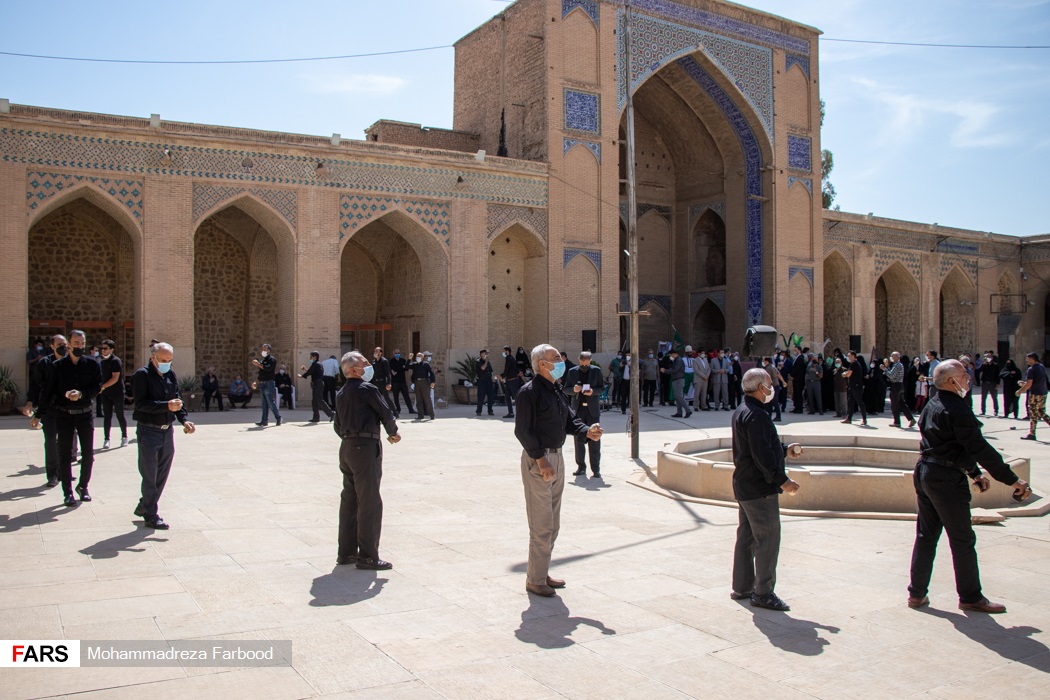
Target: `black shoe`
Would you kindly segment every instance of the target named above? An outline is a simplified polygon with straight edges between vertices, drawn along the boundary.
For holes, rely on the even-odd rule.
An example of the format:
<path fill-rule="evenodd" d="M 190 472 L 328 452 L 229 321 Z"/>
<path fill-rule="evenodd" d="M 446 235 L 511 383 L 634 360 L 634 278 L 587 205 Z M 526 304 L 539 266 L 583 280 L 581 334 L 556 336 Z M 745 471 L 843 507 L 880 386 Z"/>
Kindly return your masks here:
<path fill-rule="evenodd" d="M 75 491 L 80 497 L 82 502 L 91 502 L 92 498 L 88 491 L 86 486 L 76 486 Z"/>
<path fill-rule="evenodd" d="M 515 417 L 513 413 L 509 413 L 504 416 L 504 418 L 513 418 Z"/>
<path fill-rule="evenodd" d="M 140 504 L 136 506 L 136 507 L 133 513 L 136 516 L 143 517 L 146 515 L 146 511 L 143 506 Z"/>
<path fill-rule="evenodd" d="M 379 559 L 366 558 L 368 559 L 359 559 L 356 564 L 356 568 L 368 570 L 387 570 L 392 569 L 392 563 Z"/>
<path fill-rule="evenodd" d="M 1033 434 L 1029 434 L 1019 438 L 1022 440 L 1036 441 L 1037 439 L 1035 435 Z"/>
<path fill-rule="evenodd" d="M 760 596 L 753 594 L 750 597 L 750 603 L 752 607 L 756 607 L 785 612 L 790 610 L 790 606 L 787 604 L 774 593 L 772 592 L 766 595 Z"/>
<path fill-rule="evenodd" d="M 168 530 L 170 526 L 158 516 L 155 520 L 147 520 L 145 523 L 145 527 L 158 530 Z"/>
<path fill-rule="evenodd" d="M 600 471 L 597 471 L 592 474 L 591 478 L 598 478 L 598 479 L 602 478 L 601 475 Z"/>
<path fill-rule="evenodd" d="M 319 423 L 319 419 L 310 419 L 312 420 L 308 420 L 307 423 L 314 424 Z"/>
<path fill-rule="evenodd" d="M 44 486 L 47 488 L 52 488 L 56 487 L 59 483 L 57 479 L 48 479 Z"/>
<path fill-rule="evenodd" d="M 475 412 L 476 416 L 481 416 L 481 411 L 477 411 Z"/>
<path fill-rule="evenodd" d="M 683 414 L 679 412 L 678 413 L 672 414 L 671 413 L 671 417 L 678 418 L 682 418 L 683 416 Z"/>
<path fill-rule="evenodd" d="M 70 507 L 74 507 L 78 504 L 75 498 L 72 494 L 66 494 L 63 502 L 66 506 Z"/>
<path fill-rule="evenodd" d="M 578 469 L 571 474 L 574 476 L 584 476 L 586 473 L 586 469 L 582 468 Z"/>
<path fill-rule="evenodd" d="M 337 557 L 336 565 L 348 565 L 352 563 L 356 563 L 357 559 L 356 556 L 349 556 L 345 557 Z"/>
<path fill-rule="evenodd" d="M 283 420 L 282 418 L 278 418 L 276 421 L 275 425 L 278 426 L 279 426 L 282 424 Z"/>
<path fill-rule="evenodd" d="M 731 600 L 739 600 L 750 599 L 753 593 L 739 593 L 735 591 L 731 591 L 730 596 Z"/>
<path fill-rule="evenodd" d="M 687 418 L 691 417 L 692 413 L 693 413 L 692 411 L 688 411 L 684 417 Z"/>
<path fill-rule="evenodd" d="M 495 415 L 494 412 L 490 411 L 489 411 L 487 415 L 489 416 L 493 416 Z"/>
<path fill-rule="evenodd" d="M 254 424 L 259 427 L 265 427 L 269 424 L 266 422 L 258 422 Z"/>

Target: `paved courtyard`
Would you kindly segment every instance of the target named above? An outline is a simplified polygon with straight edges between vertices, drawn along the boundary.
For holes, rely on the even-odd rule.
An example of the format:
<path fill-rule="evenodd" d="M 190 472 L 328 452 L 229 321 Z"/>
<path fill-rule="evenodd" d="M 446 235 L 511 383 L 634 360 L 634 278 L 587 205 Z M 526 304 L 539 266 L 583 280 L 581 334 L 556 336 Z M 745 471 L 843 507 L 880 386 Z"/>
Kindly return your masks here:
<path fill-rule="evenodd" d="M 967 615 L 957 610 L 947 541 L 941 543 L 929 608 L 915 612 L 904 605 L 913 522 L 785 518 L 777 592 L 793 606 L 788 614 L 753 609 L 728 598 L 736 510 L 674 501 L 625 483 L 630 473 L 655 463 L 656 452 L 683 439 L 727 431 L 729 413 L 697 413 L 688 421 L 671 420 L 668 409 L 643 414 L 642 464 L 630 460 L 623 415 L 604 414 L 603 481 L 569 478 L 552 574 L 569 582 L 555 599 L 530 598 L 523 589 L 527 534 L 516 443 L 510 420 L 475 418 L 471 407 L 452 406 L 431 423 L 402 422 L 403 442 L 385 447 L 383 556 L 395 563 L 392 572 L 367 572 L 334 565 L 338 498 L 337 438 L 328 425 L 306 426 L 307 411 L 290 412 L 287 425 L 256 430 L 257 410 L 196 413 L 197 435 L 176 434 L 178 455 L 160 510 L 172 530 L 154 533 L 132 515 L 138 488 L 135 445 L 97 454 L 91 488 L 95 501 L 67 510 L 59 490 L 44 489 L 41 435 L 19 418 L 0 419 L 0 637 L 8 639 L 292 639 L 291 668 L 105 668 L 0 670 L 0 696 L 6 699 L 63 696 L 121 698 L 482 698 L 904 698 L 1050 697 L 1050 536 L 1047 518 L 1021 518 L 978 529 L 983 582 L 989 597 L 1009 605 L 1005 616 Z M 1033 457 L 1033 483 L 1044 492 L 1050 483 L 1050 445 L 1021 443 L 1022 424 L 989 418 L 988 435 L 1004 452 Z M 861 429 L 790 414 L 780 431 L 800 435 Z M 888 433 L 886 415 L 871 422 Z"/>

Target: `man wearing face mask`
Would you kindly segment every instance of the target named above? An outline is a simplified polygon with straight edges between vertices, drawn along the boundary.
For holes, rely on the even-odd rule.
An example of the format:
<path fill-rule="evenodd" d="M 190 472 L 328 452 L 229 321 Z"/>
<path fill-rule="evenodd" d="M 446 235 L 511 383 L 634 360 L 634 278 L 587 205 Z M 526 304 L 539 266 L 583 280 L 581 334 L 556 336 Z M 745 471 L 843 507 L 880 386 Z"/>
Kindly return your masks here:
<path fill-rule="evenodd" d="M 411 379 L 414 386 L 417 412 L 417 421 L 421 421 L 428 417 L 431 421 L 435 419 L 434 407 L 432 399 L 432 390 L 435 386 L 436 378 L 430 363 L 425 360 L 421 352 L 417 357 L 417 361 L 411 368 Z"/>
<path fill-rule="evenodd" d="M 503 385 L 504 394 L 508 411 L 504 418 L 514 418 L 514 398 L 521 385 L 521 378 L 516 360 L 513 354 L 510 346 L 504 346 L 502 354 L 504 359 L 504 368 L 500 378 Z"/>
<path fill-rule="evenodd" d="M 702 348 L 692 360 L 692 364 L 694 372 L 694 400 L 695 410 L 704 411 L 709 411 L 707 398 L 711 373 L 711 365 L 707 358 L 706 353 Z"/>
<path fill-rule="evenodd" d="M 641 406 L 653 407 L 654 403 L 659 375 L 659 369 L 658 362 L 652 349 L 647 352 L 647 357 L 641 359 L 640 364 L 640 370 L 642 377 L 642 381 Z"/>
<path fill-rule="evenodd" d="M 400 350 L 395 348 L 393 358 L 389 360 L 391 375 L 391 382 L 394 404 L 393 403 L 395 417 L 400 417 L 401 411 L 400 399 L 404 397 L 406 412 L 414 413 L 405 372 L 409 369 L 409 364 L 402 356 Z"/>
<path fill-rule="evenodd" d="M 573 367 L 566 372 L 564 381 L 565 391 L 579 419 L 588 425 L 600 423 L 600 403 L 598 395 L 603 379 L 601 370 L 591 364 L 592 354 L 586 350 L 579 354 L 579 365 Z M 601 445 L 600 440 L 587 440 L 586 436 L 576 435 L 575 440 L 575 460 L 577 468 L 573 476 L 584 476 L 586 472 L 588 454 L 593 478 L 600 478 L 600 469 Z"/>
<path fill-rule="evenodd" d="M 477 375 L 477 394 L 476 415 L 481 415 L 483 405 L 487 402 L 487 409 L 489 417 L 494 415 L 493 406 L 495 399 L 495 390 L 493 380 L 493 368 L 486 349 L 482 349 L 479 353 Z"/>
<path fill-rule="evenodd" d="M 347 381 L 337 394 L 334 428 L 342 440 L 339 452 L 340 469 L 343 475 L 343 488 L 340 502 L 337 565 L 355 564 L 358 569 L 379 570 L 392 569 L 392 564 L 379 558 L 379 549 L 383 507 L 380 491 L 382 472 L 382 452 L 380 424 L 385 428 L 390 443 L 395 444 L 401 440 L 393 414 L 377 387 L 372 383 L 374 368 L 361 353 L 354 351 L 345 354 L 340 363 Z"/>
<path fill-rule="evenodd" d="M 730 410 L 728 389 L 729 381 L 729 373 L 731 370 L 731 361 L 726 355 L 725 350 L 720 350 L 717 357 L 711 361 L 711 380 L 713 384 L 712 408 L 716 410 L 720 407 L 723 410 Z"/>
<path fill-rule="evenodd" d="M 518 392 L 518 409 L 514 434 L 522 446 L 521 466 L 530 536 L 526 586 L 528 592 L 545 597 L 555 596 L 555 589 L 564 587 L 565 582 L 548 576 L 552 550 L 559 531 L 561 502 L 564 486 L 563 446 L 568 433 L 584 436 L 593 441 L 601 439 L 602 429 L 598 423 L 589 426 L 577 417 L 555 384 L 564 374 L 565 366 L 557 349 L 545 343 L 532 349 L 531 362 L 536 376 Z"/>
<path fill-rule="evenodd" d="M 182 425 L 185 434 L 195 433 L 195 424 L 187 420 L 187 413 L 180 396 L 177 375 L 172 371 L 173 349 L 170 344 L 158 342 L 153 345 L 149 362 L 133 374 L 132 381 L 134 408 L 133 417 L 137 423 L 138 466 L 142 479 L 140 500 L 133 514 L 144 517 L 146 527 L 158 530 L 167 530 L 170 526 L 158 515 L 158 505 L 169 475 L 175 451 L 172 426 L 175 419 Z"/>
<path fill-rule="evenodd" d="M 976 538 L 971 523 L 969 477 L 982 493 L 991 485 L 978 465 L 982 466 L 998 481 L 1012 487 L 1015 499 L 1024 500 L 1031 496 L 1031 488 L 1013 472 L 1000 455 L 981 435 L 981 424 L 963 398 L 969 391 L 969 378 L 962 363 L 956 360 L 938 362 L 932 377 L 938 391 L 929 400 L 919 418 L 921 456 L 915 468 L 913 478 L 918 504 L 916 536 L 912 555 L 908 607 L 918 608 L 929 604 L 928 592 L 937 545 L 942 530 L 946 531 L 950 543 L 960 610 L 1002 614 L 1006 609 L 1004 605 L 990 602 L 982 593 L 975 546 Z"/>
<path fill-rule="evenodd" d="M 630 384 L 632 380 L 631 371 L 631 354 L 627 353 L 624 357 L 624 361 L 621 369 L 620 398 L 620 405 L 622 414 L 626 414 L 628 405 L 630 401 Z"/>
<path fill-rule="evenodd" d="M 383 349 L 380 347 L 375 347 L 373 353 L 373 359 L 371 363 L 373 367 L 373 376 L 372 383 L 379 389 L 382 396 L 389 406 L 393 407 L 393 401 L 391 396 L 392 384 L 392 372 L 389 360 L 384 357 Z"/>
<path fill-rule="evenodd" d="M 319 415 L 322 410 L 330 420 L 334 417 L 334 412 L 324 399 L 324 375 L 318 351 L 310 352 L 310 366 L 302 365 L 300 378 L 310 379 L 312 395 L 312 417 L 309 423 L 319 423 Z"/>
<path fill-rule="evenodd" d="M 272 354 L 272 347 L 268 344 L 263 344 L 260 349 L 261 361 L 252 357 L 251 363 L 259 370 L 257 382 L 262 395 L 262 414 L 261 421 L 255 424 L 260 427 L 264 427 L 268 425 L 269 410 L 273 412 L 278 427 L 282 424 L 282 417 L 276 399 L 276 392 L 275 377 L 277 365 L 277 360 Z"/>
<path fill-rule="evenodd" d="M 108 449 L 110 445 L 110 434 L 114 412 L 121 431 L 121 439 L 120 446 L 124 447 L 128 445 L 127 430 L 127 424 L 124 414 L 124 376 L 122 363 L 115 353 L 115 342 L 110 339 L 105 339 L 101 347 L 102 360 L 100 364 L 103 379 L 100 395 L 102 402 L 104 418 L 104 440 L 103 449 Z"/>
<path fill-rule="evenodd" d="M 76 490 L 82 501 L 88 502 L 92 500 L 88 490 L 93 464 L 93 401 L 100 391 L 102 380 L 99 364 L 85 355 L 86 338 L 83 331 L 73 330 L 70 336 L 70 353 L 55 362 L 49 385 L 42 393 L 42 414 L 53 414 L 56 428 L 59 476 L 62 483 L 65 506 L 76 506 L 76 500 L 73 495 L 72 480 L 73 443 L 75 438 L 79 438 L 81 461 L 80 477 Z"/>
<path fill-rule="evenodd" d="M 680 357 L 678 349 L 673 347 L 669 353 L 672 361 L 672 365 L 669 371 L 676 410 L 676 413 L 670 415 L 677 418 L 686 418 L 691 417 L 692 413 L 685 399 L 685 391 L 684 387 L 685 373 L 685 361 Z"/>
<path fill-rule="evenodd" d="M 54 413 L 48 414 L 42 410 L 43 394 L 51 384 L 55 363 L 68 353 L 68 343 L 63 335 L 52 336 L 50 347 L 51 353 L 39 359 L 34 369 L 34 381 L 30 383 L 29 399 L 22 412 L 31 419 L 32 429 L 42 428 L 44 443 L 46 486 L 52 488 L 58 485 L 59 474 L 58 461 L 57 430 Z"/>

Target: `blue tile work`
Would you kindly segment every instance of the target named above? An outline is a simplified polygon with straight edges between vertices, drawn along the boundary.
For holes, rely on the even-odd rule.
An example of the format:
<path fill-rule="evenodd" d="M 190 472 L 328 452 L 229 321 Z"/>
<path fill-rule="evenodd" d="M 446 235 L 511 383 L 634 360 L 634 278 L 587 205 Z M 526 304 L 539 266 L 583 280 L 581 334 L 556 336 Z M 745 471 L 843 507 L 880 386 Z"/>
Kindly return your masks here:
<path fill-rule="evenodd" d="M 214 210 L 219 204 L 233 200 L 245 194 L 251 195 L 268 204 L 284 218 L 291 226 L 294 231 L 297 227 L 297 193 L 293 190 L 285 190 L 264 188 L 225 187 L 198 183 L 194 183 L 193 190 L 193 219 L 195 224 L 199 222 L 206 212 Z"/>
<path fill-rule="evenodd" d="M 921 279 L 921 273 L 922 267 L 920 255 L 903 251 L 886 249 L 877 247 L 875 250 L 875 274 L 878 278 L 890 267 L 895 263 L 899 263 L 917 280 Z"/>
<path fill-rule="evenodd" d="M 698 310 L 702 307 L 705 302 L 709 300 L 725 315 L 725 290 L 714 290 L 705 292 L 694 292 L 690 294 L 690 319 L 694 319 Z"/>
<path fill-rule="evenodd" d="M 803 170 L 808 172 L 812 172 L 812 161 L 811 157 L 812 147 L 811 139 L 807 137 L 788 134 L 788 167 L 792 169 Z"/>
<path fill-rule="evenodd" d="M 762 202 L 750 196 L 762 197 L 761 154 L 758 140 L 747 119 L 729 96 L 707 72 L 690 56 L 677 60 L 678 65 L 689 74 L 719 107 L 738 137 L 744 157 L 747 199 L 745 203 L 746 219 L 746 321 L 749 326 L 761 322 L 763 306 L 762 272 L 763 264 L 763 247 L 762 243 L 763 227 Z"/>
<path fill-rule="evenodd" d="M 809 191 L 811 196 L 813 193 L 813 184 L 811 178 L 807 178 L 795 176 L 788 176 L 788 189 L 797 182 L 801 184 Z"/>
<path fill-rule="evenodd" d="M 595 25 L 599 25 L 599 3 L 595 0 L 562 0 L 562 14 L 563 18 L 569 14 L 573 10 L 579 7 L 591 18 Z"/>
<path fill-rule="evenodd" d="M 599 251 L 585 249 L 565 248 L 563 258 L 563 269 L 568 266 L 572 259 L 578 255 L 582 255 L 590 260 L 595 265 L 600 273 L 602 268 L 601 256 L 601 252 Z"/>
<path fill-rule="evenodd" d="M 585 132 L 595 134 L 600 134 L 600 95 L 573 90 L 565 88 L 564 93 L 564 125 L 566 130 Z"/>
<path fill-rule="evenodd" d="M 86 184 L 101 192 L 129 211 L 135 221 L 142 223 L 144 219 L 143 183 L 139 181 L 114 179 L 44 172 L 27 172 L 27 189 L 26 194 L 27 216 L 31 216 L 36 209 L 51 198 L 63 192 Z"/>
<path fill-rule="evenodd" d="M 785 54 L 785 73 L 789 71 L 794 65 L 798 65 L 808 79 L 810 76 L 810 61 L 808 56 L 801 56 L 788 53 L 789 54 Z"/>
<path fill-rule="evenodd" d="M 427 167 L 325 158 L 328 174 L 323 180 L 316 177 L 317 157 L 139 141 L 24 129 L 0 128 L 0 157 L 3 161 L 35 166 L 101 171 L 107 173 L 128 173 L 287 186 L 310 186 L 372 193 L 383 196 L 405 196 L 486 201 L 520 206 L 547 207 L 548 187 L 545 176 L 532 177 L 458 169 L 454 167 Z M 172 151 L 173 161 L 169 166 L 161 162 L 164 148 Z M 457 186 L 457 179 L 460 175 L 471 182 L 469 190 Z"/>
<path fill-rule="evenodd" d="M 355 195 L 341 195 L 340 200 L 340 238 L 351 235 L 360 227 L 393 211 L 400 211 L 407 214 L 447 245 L 449 244 L 450 222 L 450 204 L 446 202 L 433 202 L 387 197 L 375 197 Z"/>
<path fill-rule="evenodd" d="M 487 209 L 487 239 L 489 240 L 508 229 L 512 225 L 519 224 L 532 231 L 536 234 L 546 243 L 548 234 L 547 211 L 543 209 L 521 207 L 493 204 L 488 204 Z"/>
<path fill-rule="evenodd" d="M 599 164 L 601 163 L 601 144 L 596 142 L 584 140 L 563 138 L 563 155 L 566 155 L 573 148 L 577 146 L 583 146 L 593 153 Z"/>
<path fill-rule="evenodd" d="M 689 229 L 693 227 L 706 210 L 710 209 L 716 213 L 722 220 L 724 224 L 726 218 L 725 209 L 725 200 L 708 203 L 700 203 L 689 206 Z"/>
<path fill-rule="evenodd" d="M 802 274 L 809 282 L 811 286 L 814 286 L 814 271 L 812 267 L 796 266 L 790 266 L 788 272 L 788 279 L 789 281 L 798 274 Z"/>
<path fill-rule="evenodd" d="M 978 244 L 971 244 L 955 241 L 951 241 L 941 240 L 936 247 L 936 251 L 943 253 L 951 253 L 963 255 L 978 255 L 980 251 Z"/>
<path fill-rule="evenodd" d="M 632 0 L 632 6 L 636 13 L 639 11 L 663 17 L 679 23 L 695 26 L 722 34 L 730 35 L 750 42 L 754 42 L 793 53 L 808 56 L 810 52 L 809 42 L 784 33 L 688 6 L 665 0 Z"/>
<path fill-rule="evenodd" d="M 757 113 L 771 141 L 773 133 L 773 67 L 772 50 L 644 15 L 636 15 L 632 29 L 631 90 L 635 90 L 651 75 L 676 58 L 702 50 L 723 71 L 745 96 Z M 625 47 L 624 14 L 619 12 L 620 30 L 618 34 L 618 103 L 621 110 L 625 105 L 627 90 L 626 62 L 624 56 Z"/>

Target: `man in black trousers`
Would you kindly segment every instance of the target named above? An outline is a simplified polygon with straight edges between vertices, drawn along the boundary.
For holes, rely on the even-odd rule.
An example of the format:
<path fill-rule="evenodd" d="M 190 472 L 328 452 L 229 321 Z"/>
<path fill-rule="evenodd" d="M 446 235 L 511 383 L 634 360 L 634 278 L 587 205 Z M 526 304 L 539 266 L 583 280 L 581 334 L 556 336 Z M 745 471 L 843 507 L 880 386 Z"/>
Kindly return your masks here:
<path fill-rule="evenodd" d="M 41 409 L 43 393 L 50 386 L 54 369 L 54 364 L 68 353 L 68 342 L 63 335 L 58 334 L 52 337 L 50 346 L 51 352 L 38 360 L 33 368 L 27 403 L 23 410 L 24 414 L 31 418 L 32 429 L 42 428 L 44 439 L 44 450 L 46 481 L 46 486 L 51 489 L 59 484 L 57 433 L 54 414 L 46 415 Z"/>
<path fill-rule="evenodd" d="M 603 376 L 600 369 L 591 365 L 591 352 L 584 351 L 579 354 L 579 365 L 569 369 L 564 382 L 565 393 L 569 395 L 578 418 L 587 425 L 600 424 L 600 393 L 603 382 Z M 593 478 L 600 478 L 600 438 L 596 440 L 590 439 L 585 435 L 574 435 L 575 445 L 575 458 L 577 469 L 573 476 L 585 476 L 587 469 L 587 457 L 588 455 Z"/>
<path fill-rule="evenodd" d="M 847 377 L 847 392 L 848 409 L 847 418 L 840 422 L 851 425 L 853 415 L 859 407 L 862 417 L 862 427 L 867 425 L 867 417 L 863 394 L 865 366 L 859 361 L 856 351 L 848 351 L 849 369 L 842 374 Z"/>
<path fill-rule="evenodd" d="M 383 349 L 380 347 L 375 347 L 373 354 L 373 360 L 370 362 L 373 367 L 373 377 L 371 381 L 379 390 L 384 399 L 393 411 L 394 404 L 391 396 L 392 384 L 392 372 L 390 363 L 388 359 L 384 357 Z"/>
<path fill-rule="evenodd" d="M 493 376 L 493 369 L 492 364 L 488 358 L 488 350 L 482 349 L 479 354 L 477 376 L 477 398 L 476 415 L 480 416 L 482 411 L 483 404 L 487 402 L 487 412 L 490 416 L 494 415 L 493 406 L 495 399 L 495 390 Z"/>
<path fill-rule="evenodd" d="M 522 380 L 516 359 L 510 346 L 504 346 L 503 351 L 503 356 L 505 365 L 501 375 L 508 412 L 503 418 L 514 418 L 514 398 L 518 390 L 521 388 Z"/>
<path fill-rule="evenodd" d="M 86 337 L 83 331 L 73 330 L 69 339 L 70 353 L 55 362 L 48 388 L 42 392 L 42 415 L 52 414 L 55 421 L 57 440 L 59 478 L 63 487 L 65 506 L 76 506 L 72 485 L 73 442 L 75 438 L 79 438 L 81 461 L 80 476 L 76 491 L 84 503 L 93 500 L 88 490 L 93 465 L 94 415 L 94 399 L 100 392 L 102 377 L 99 363 L 85 354 Z"/>
<path fill-rule="evenodd" d="M 334 412 L 324 399 L 325 387 L 323 366 L 320 361 L 319 351 L 310 352 L 310 363 L 309 367 L 302 365 L 300 378 L 309 379 L 311 383 L 312 399 L 312 418 L 307 423 L 318 423 L 321 410 L 330 420 L 334 416 Z"/>
<path fill-rule="evenodd" d="M 347 381 L 337 394 L 334 430 L 342 439 L 339 455 L 340 469 L 343 474 L 343 488 L 340 502 L 337 565 L 356 564 L 357 569 L 384 570 L 392 568 L 392 564 L 379 558 L 379 548 L 383 506 L 380 494 L 380 483 L 382 475 L 382 453 L 380 423 L 385 430 L 390 443 L 395 444 L 401 440 L 393 414 L 376 386 L 370 383 L 374 370 L 362 354 L 355 351 L 344 354 L 340 365 Z"/>
<path fill-rule="evenodd" d="M 415 412 L 413 408 L 406 377 L 406 372 L 409 368 L 409 364 L 402 356 L 399 349 L 395 349 L 393 358 L 389 360 L 391 375 L 391 385 L 394 401 L 393 408 L 395 417 L 400 417 L 401 412 L 400 397 L 404 398 L 406 410 L 409 414 Z"/>

